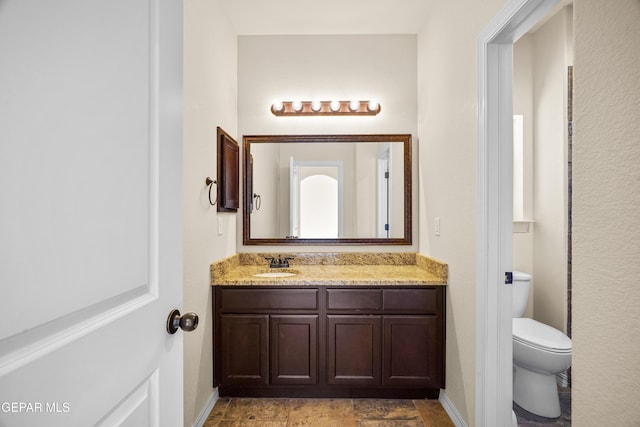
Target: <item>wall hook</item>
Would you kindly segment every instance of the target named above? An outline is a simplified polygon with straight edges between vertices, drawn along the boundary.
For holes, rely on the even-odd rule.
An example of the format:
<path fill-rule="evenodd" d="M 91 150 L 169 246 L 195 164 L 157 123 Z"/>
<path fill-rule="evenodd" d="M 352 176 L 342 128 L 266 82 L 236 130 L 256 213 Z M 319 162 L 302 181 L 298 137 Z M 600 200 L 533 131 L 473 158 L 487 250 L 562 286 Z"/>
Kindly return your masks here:
<path fill-rule="evenodd" d="M 218 185 L 216 180 L 213 180 L 209 177 L 207 177 L 205 181 L 206 184 L 209 188 L 209 199 L 210 205 L 214 206 L 217 202 L 217 198 L 216 196 L 216 200 L 212 202 L 211 197 L 211 192 L 214 184 Z"/>
<path fill-rule="evenodd" d="M 255 208 L 256 210 L 260 210 L 261 204 L 261 197 L 259 194 L 253 193 L 253 197 L 255 201 Z"/>

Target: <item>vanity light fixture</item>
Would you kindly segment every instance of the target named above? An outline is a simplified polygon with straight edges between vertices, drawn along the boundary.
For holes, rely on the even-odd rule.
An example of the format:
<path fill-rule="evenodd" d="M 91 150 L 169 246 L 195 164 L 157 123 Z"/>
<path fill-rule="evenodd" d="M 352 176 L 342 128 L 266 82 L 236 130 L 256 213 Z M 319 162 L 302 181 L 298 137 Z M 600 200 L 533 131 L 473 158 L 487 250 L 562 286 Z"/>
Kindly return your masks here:
<path fill-rule="evenodd" d="M 311 102 L 311 110 L 315 112 L 319 112 L 321 110 L 322 106 L 321 102 L 319 101 L 315 100 Z"/>
<path fill-rule="evenodd" d="M 283 111 L 284 107 L 283 103 L 281 102 L 277 102 L 272 105 L 272 110 L 280 112 Z"/>
<path fill-rule="evenodd" d="M 375 101 L 319 101 L 287 101 L 272 103 L 271 112 L 276 116 L 292 116 L 315 115 L 376 115 L 381 112 L 381 107 L 379 103 Z"/>

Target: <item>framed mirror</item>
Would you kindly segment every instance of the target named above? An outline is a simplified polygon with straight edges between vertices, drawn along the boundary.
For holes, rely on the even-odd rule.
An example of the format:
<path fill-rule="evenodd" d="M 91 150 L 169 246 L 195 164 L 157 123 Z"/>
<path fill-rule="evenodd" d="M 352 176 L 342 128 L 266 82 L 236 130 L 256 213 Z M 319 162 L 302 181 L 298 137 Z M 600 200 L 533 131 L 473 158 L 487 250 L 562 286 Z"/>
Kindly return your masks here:
<path fill-rule="evenodd" d="M 411 135 L 406 134 L 374 135 L 264 135 L 243 137 L 244 161 L 244 176 L 243 241 L 245 245 L 410 245 L 412 240 L 412 180 Z"/>

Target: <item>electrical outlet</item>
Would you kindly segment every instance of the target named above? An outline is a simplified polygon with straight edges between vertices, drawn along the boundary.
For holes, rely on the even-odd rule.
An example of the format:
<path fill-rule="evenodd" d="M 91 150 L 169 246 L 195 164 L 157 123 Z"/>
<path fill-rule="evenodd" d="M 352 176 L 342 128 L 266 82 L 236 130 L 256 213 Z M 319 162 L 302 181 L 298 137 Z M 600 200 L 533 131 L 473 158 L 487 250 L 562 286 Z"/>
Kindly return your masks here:
<path fill-rule="evenodd" d="M 436 217 L 434 221 L 434 232 L 435 236 L 440 236 L 440 218 L 438 217 Z"/>
<path fill-rule="evenodd" d="M 218 217 L 217 220 L 217 235 L 222 235 L 223 233 L 223 223 L 222 218 Z"/>

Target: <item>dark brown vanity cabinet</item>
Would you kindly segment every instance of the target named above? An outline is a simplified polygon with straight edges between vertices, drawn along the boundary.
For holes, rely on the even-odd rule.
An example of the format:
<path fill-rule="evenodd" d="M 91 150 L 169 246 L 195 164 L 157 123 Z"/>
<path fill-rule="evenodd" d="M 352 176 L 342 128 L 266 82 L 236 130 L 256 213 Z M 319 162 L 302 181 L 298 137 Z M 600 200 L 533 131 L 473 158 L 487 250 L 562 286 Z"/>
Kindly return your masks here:
<path fill-rule="evenodd" d="M 235 386 L 244 386 L 274 384 L 317 384 L 317 315 L 222 315 L 220 319 L 222 336 L 221 347 L 227 350 L 221 356 L 222 383 Z"/>
<path fill-rule="evenodd" d="M 268 384 L 269 368 L 268 339 L 269 315 L 221 315 L 220 320 L 222 336 L 221 346 L 227 350 L 221 354 L 222 382 L 231 385 L 261 385 Z"/>
<path fill-rule="evenodd" d="M 327 334 L 327 356 L 328 376 L 327 380 L 328 384 L 357 385 L 380 385 L 381 373 L 381 316 L 340 316 L 328 315 L 327 320 L 328 329 Z"/>
<path fill-rule="evenodd" d="M 444 287 L 333 287 L 244 287 L 218 286 L 214 293 L 214 385 L 219 387 L 220 396 L 373 397 L 437 397 L 440 388 L 444 387 Z"/>
<path fill-rule="evenodd" d="M 317 332 L 318 328 L 318 314 L 311 315 L 270 315 L 270 350 L 271 384 L 317 385 L 318 366 L 317 364 L 318 342 Z"/>

